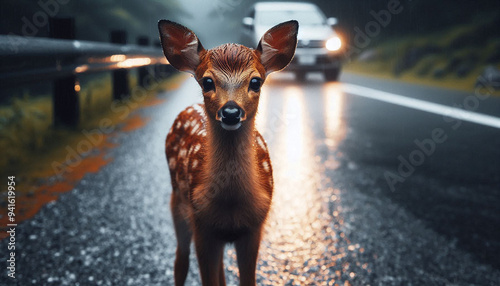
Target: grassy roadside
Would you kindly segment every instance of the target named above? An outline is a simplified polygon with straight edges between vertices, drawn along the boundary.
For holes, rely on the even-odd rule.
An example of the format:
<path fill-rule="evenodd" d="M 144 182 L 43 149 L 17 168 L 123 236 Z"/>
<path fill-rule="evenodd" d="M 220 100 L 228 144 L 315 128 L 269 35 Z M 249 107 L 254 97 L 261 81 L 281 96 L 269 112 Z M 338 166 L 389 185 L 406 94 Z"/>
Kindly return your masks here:
<path fill-rule="evenodd" d="M 498 34 L 498 27 L 500 20 L 495 13 L 485 13 L 481 18 L 472 23 L 461 24 L 432 33 L 419 35 L 410 35 L 385 41 L 365 49 L 354 59 L 345 65 L 345 71 L 377 77 L 397 80 L 424 85 L 428 85 L 470 92 L 476 91 L 478 78 L 482 76 L 481 83 L 485 82 L 484 72 L 487 67 L 500 73 L 500 34 Z M 488 88 L 488 92 L 500 96 L 500 91 Z M 492 79 L 489 84 L 499 85 L 498 79 Z M 484 84 L 480 84 L 481 89 Z"/>

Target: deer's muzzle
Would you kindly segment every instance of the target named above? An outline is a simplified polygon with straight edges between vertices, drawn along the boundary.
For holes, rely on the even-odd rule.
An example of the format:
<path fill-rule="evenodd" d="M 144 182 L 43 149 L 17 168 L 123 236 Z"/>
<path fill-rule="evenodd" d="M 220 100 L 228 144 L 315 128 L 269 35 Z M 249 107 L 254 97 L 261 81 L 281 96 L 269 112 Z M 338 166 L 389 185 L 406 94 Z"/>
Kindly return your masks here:
<path fill-rule="evenodd" d="M 218 112 L 218 117 L 221 122 L 221 126 L 225 129 L 230 131 L 238 129 L 241 125 L 242 118 L 244 117 L 244 112 L 234 101 L 230 101 L 224 105 Z"/>

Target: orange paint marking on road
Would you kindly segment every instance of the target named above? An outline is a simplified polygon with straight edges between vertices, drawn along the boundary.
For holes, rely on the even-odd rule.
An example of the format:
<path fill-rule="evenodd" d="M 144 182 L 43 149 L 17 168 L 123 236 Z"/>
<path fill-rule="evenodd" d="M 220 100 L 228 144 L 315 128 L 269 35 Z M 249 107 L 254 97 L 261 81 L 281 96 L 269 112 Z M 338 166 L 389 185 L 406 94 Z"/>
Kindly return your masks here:
<path fill-rule="evenodd" d="M 150 100 L 145 103 L 144 106 L 147 107 L 159 105 L 163 103 L 164 101 L 165 103 L 166 98 L 154 98 Z"/>
<path fill-rule="evenodd" d="M 149 122 L 150 118 L 145 118 L 137 114 L 126 121 L 124 126 L 122 127 L 122 131 L 129 132 L 134 130 L 139 129 L 143 127 Z"/>
<path fill-rule="evenodd" d="M 104 154 L 100 154 L 96 156 L 83 159 L 79 166 L 72 171 L 73 172 L 68 173 L 67 178 L 70 181 L 77 182 L 81 180 L 86 174 L 91 173 L 96 173 L 103 167 L 112 161 L 112 158 L 104 159 Z"/>
<path fill-rule="evenodd" d="M 57 200 L 60 194 L 73 190 L 74 188 L 86 174 L 99 172 L 98 171 L 112 161 L 112 159 L 104 159 L 105 154 L 103 153 L 97 155 L 88 157 L 83 159 L 78 166 L 77 166 L 70 171 L 63 175 L 63 178 L 53 184 L 39 186 L 32 194 L 28 194 L 25 192 L 20 193 L 16 198 L 15 223 L 19 224 L 24 221 L 31 218 L 46 204 Z M 5 226 L 9 223 L 8 216 L 3 216 L 0 220 L 0 225 Z M 0 232 L 0 240 L 8 236 L 6 232 Z M 103 144 L 113 146 L 116 144 Z"/>

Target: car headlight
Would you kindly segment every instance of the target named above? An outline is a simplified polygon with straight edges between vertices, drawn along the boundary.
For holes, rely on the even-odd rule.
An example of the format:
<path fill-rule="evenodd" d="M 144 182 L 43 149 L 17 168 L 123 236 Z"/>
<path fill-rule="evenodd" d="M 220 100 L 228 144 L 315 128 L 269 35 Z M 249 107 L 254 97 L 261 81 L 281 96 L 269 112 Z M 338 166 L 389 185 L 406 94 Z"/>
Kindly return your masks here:
<path fill-rule="evenodd" d="M 327 50 L 332 51 L 336 51 L 340 49 L 342 45 L 341 40 L 339 37 L 334 37 L 326 41 L 325 46 Z"/>

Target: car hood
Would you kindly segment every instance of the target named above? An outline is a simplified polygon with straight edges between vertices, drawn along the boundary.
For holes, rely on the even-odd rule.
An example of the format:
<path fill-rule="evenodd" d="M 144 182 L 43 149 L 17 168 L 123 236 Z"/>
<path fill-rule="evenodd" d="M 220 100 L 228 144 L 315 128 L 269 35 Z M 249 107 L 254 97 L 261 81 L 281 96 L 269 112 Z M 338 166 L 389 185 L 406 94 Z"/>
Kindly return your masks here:
<path fill-rule="evenodd" d="M 329 26 L 325 25 L 319 26 L 308 26 L 302 25 L 304 26 L 299 26 L 298 40 L 326 40 L 332 37 L 337 36 L 333 29 Z M 255 44 L 257 44 L 262 36 L 267 30 L 272 28 L 267 26 L 255 26 Z"/>

